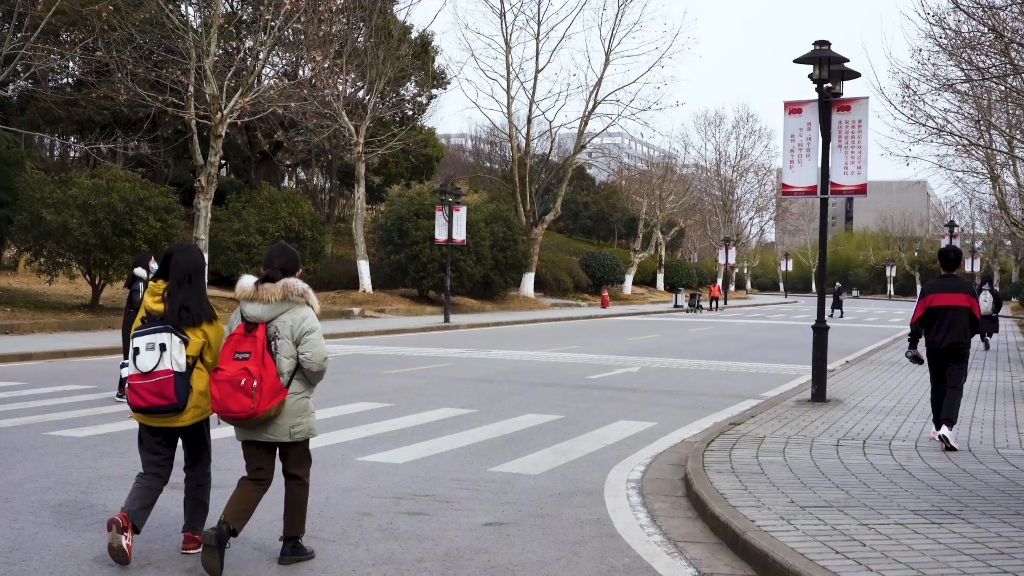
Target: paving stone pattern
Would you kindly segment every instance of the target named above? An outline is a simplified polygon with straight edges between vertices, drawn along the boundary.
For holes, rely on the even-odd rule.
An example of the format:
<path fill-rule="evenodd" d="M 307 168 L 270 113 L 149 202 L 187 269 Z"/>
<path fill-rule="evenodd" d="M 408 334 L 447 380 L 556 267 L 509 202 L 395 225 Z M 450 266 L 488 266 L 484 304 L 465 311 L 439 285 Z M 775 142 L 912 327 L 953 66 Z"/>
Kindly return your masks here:
<path fill-rule="evenodd" d="M 829 404 L 811 405 L 804 394 L 786 401 L 720 436 L 706 450 L 703 464 L 714 486 L 733 506 L 763 530 L 810 559 L 842 576 L 873 573 L 889 576 L 965 574 L 1024 574 L 1024 339 L 1015 325 L 1005 319 L 989 353 L 975 347 L 956 432 L 961 452 L 943 452 L 940 443 L 930 440 L 929 382 L 926 367 L 912 365 L 902 356 L 907 344 L 902 339 L 829 378 Z"/>

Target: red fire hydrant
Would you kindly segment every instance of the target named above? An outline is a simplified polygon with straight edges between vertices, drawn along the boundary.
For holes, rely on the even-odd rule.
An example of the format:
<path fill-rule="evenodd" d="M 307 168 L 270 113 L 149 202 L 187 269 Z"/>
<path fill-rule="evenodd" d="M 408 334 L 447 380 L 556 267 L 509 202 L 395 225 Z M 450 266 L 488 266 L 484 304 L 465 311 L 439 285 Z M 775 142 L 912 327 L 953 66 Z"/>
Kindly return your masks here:
<path fill-rule="evenodd" d="M 601 297 L 601 308 L 606 309 L 610 307 L 610 300 L 608 290 L 603 287 Z"/>

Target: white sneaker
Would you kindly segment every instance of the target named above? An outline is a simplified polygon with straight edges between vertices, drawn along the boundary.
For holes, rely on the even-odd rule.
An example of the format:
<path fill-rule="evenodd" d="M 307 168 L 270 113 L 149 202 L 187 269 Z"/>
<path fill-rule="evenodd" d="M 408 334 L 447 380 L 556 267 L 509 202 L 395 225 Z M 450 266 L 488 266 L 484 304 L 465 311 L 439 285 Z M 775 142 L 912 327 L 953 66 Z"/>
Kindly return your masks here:
<path fill-rule="evenodd" d="M 944 450 L 949 451 L 958 451 L 958 445 L 955 440 L 953 433 L 946 425 L 942 425 L 940 429 L 937 433 L 938 440 L 943 444 Z"/>
<path fill-rule="evenodd" d="M 930 433 L 930 439 L 933 440 L 937 441 L 939 440 L 938 435 L 938 433 L 936 429 L 933 424 Z"/>

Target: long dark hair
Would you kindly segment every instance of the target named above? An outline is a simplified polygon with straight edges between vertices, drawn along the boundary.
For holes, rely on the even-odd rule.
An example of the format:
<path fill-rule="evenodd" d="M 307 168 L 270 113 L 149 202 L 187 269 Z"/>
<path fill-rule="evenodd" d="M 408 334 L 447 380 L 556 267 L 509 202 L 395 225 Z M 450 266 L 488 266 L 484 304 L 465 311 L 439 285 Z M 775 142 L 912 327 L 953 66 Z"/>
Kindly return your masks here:
<path fill-rule="evenodd" d="M 980 277 L 980 282 L 979 286 L 984 286 L 987 284 L 992 288 L 994 288 L 994 278 L 992 274 L 985 274 Z"/>
<path fill-rule="evenodd" d="M 125 289 L 130 289 L 135 280 L 134 270 L 137 268 L 143 268 L 149 275 L 149 266 L 150 262 L 153 258 L 153 255 L 149 252 L 144 251 L 138 253 L 134 258 L 131 269 L 123 286 Z"/>
<path fill-rule="evenodd" d="M 182 245 L 178 244 L 167 248 L 160 259 L 157 272 L 151 277 L 151 280 L 158 280 L 166 282 L 170 279 L 169 278 L 174 251 Z"/>
<path fill-rule="evenodd" d="M 301 269 L 301 259 L 297 251 L 288 243 L 281 241 L 269 247 L 266 253 L 262 265 L 262 276 L 257 283 L 275 283 L 285 278 L 294 277 Z"/>
<path fill-rule="evenodd" d="M 167 284 L 164 294 L 165 309 L 164 316 L 168 324 L 180 328 L 194 327 L 218 320 L 218 316 L 207 295 L 206 275 L 206 263 L 203 253 L 196 246 L 189 244 L 180 244 L 172 248 L 174 257 L 170 259 Z"/>

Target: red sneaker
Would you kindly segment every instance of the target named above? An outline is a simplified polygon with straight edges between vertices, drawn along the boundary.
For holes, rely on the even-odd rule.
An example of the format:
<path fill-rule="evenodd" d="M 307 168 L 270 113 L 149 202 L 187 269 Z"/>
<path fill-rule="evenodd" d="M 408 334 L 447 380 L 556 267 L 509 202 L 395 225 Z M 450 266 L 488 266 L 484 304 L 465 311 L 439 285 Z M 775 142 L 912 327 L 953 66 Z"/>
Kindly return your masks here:
<path fill-rule="evenodd" d="M 125 566 L 131 564 L 132 552 L 133 531 L 131 523 L 127 514 L 123 512 L 119 512 L 118 514 L 108 520 L 106 525 L 108 536 L 108 554 L 115 563 Z"/>
<path fill-rule="evenodd" d="M 201 535 L 184 532 L 183 535 L 183 539 L 181 547 L 181 554 L 196 554 L 202 552 L 202 542 Z"/>

